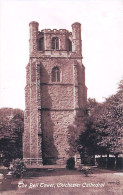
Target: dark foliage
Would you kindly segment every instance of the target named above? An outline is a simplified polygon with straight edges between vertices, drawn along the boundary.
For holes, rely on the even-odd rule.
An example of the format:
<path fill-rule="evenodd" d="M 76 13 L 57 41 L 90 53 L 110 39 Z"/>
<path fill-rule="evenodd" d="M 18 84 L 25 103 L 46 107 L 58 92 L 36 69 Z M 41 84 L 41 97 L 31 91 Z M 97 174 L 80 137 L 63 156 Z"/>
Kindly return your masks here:
<path fill-rule="evenodd" d="M 13 175 L 17 178 L 23 177 L 24 173 L 26 170 L 26 168 L 23 161 L 20 159 L 15 159 L 17 160 L 13 160 L 11 164 L 11 170 Z"/>
<path fill-rule="evenodd" d="M 108 167 L 109 161 L 109 154 L 114 154 L 117 162 L 118 158 L 118 154 L 121 154 L 123 150 L 123 98 L 123 79 L 120 83 L 118 91 L 115 95 L 113 95 L 105 100 L 105 102 L 101 103 L 97 103 L 95 99 L 89 99 L 88 102 L 87 108 L 88 114 L 83 118 L 83 122 L 85 127 L 82 131 L 77 142 L 78 144 L 78 149 L 81 154 L 82 157 L 89 156 L 93 156 L 96 154 L 107 154 L 106 165 L 106 167 Z M 116 161 L 115 165 L 115 167 L 117 163 Z"/>
<path fill-rule="evenodd" d="M 72 170 L 75 168 L 75 161 L 74 157 L 72 157 L 68 159 L 67 162 L 66 168 Z"/>
<path fill-rule="evenodd" d="M 24 114 L 22 110 L 9 108 L 3 108 L 1 109 L 0 110 L 0 153 L 2 154 L 3 158 L 4 161 L 8 161 L 11 162 L 12 160 L 13 159 L 18 158 L 22 158 L 22 135 L 24 128 Z"/>

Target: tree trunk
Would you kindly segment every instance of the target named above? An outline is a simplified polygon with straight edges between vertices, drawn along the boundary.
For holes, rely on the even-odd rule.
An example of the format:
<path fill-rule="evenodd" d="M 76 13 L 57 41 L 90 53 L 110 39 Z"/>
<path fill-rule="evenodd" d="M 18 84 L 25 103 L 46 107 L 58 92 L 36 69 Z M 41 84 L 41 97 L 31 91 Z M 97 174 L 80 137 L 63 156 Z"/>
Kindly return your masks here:
<path fill-rule="evenodd" d="M 108 168 L 109 157 L 109 153 L 107 153 L 106 164 L 106 168 Z"/>
<path fill-rule="evenodd" d="M 103 167 L 102 158 L 102 152 L 101 155 L 101 167 Z"/>
<path fill-rule="evenodd" d="M 119 154 L 115 154 L 115 160 L 114 165 L 114 169 L 118 168 L 117 167 L 118 155 Z"/>
<path fill-rule="evenodd" d="M 95 167 L 97 164 L 95 156 L 95 154 L 93 154 L 93 161 Z"/>

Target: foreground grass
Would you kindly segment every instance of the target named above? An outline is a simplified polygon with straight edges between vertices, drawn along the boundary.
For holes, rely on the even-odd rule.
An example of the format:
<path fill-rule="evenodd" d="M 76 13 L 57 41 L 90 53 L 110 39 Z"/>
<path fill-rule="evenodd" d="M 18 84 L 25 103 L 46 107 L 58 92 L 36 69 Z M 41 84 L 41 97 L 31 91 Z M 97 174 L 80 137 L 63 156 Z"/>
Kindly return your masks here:
<path fill-rule="evenodd" d="M 28 170 L 25 175 L 24 178 L 19 179 L 13 178 L 9 176 L 6 175 L 8 171 L 6 170 L 1 170 L 0 172 L 3 172 L 6 176 L 3 180 L 1 185 L 0 183 L 1 190 L 0 195 L 12 195 L 17 194 L 36 195 L 40 194 L 41 195 L 108 195 L 123 195 L 123 173 L 120 174 L 120 172 L 106 170 L 102 169 L 96 169 L 98 168 L 94 169 L 93 174 L 90 174 L 89 177 L 85 177 L 84 174 L 83 174 L 76 170 L 72 170 L 72 171 L 64 169 L 38 169 Z"/>

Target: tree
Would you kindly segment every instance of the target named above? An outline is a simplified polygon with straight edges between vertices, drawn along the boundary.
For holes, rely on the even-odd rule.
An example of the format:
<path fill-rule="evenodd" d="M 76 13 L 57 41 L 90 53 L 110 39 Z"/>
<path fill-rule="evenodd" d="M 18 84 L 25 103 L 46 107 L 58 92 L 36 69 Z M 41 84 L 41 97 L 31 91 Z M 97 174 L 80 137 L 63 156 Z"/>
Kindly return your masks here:
<path fill-rule="evenodd" d="M 88 114 L 82 119 L 85 127 L 78 139 L 78 145 L 80 149 L 80 152 L 84 154 L 85 150 L 88 155 L 101 154 L 107 154 L 107 166 L 108 164 L 109 154 L 114 154 L 117 161 L 118 154 L 122 153 L 123 149 L 123 98 L 123 81 L 122 79 L 119 85 L 118 92 L 105 100 L 105 102 L 101 103 L 97 103 L 95 99 L 88 99 L 88 103 L 86 109 Z M 117 164 L 116 162 L 115 165 Z"/>
<path fill-rule="evenodd" d="M 98 144 L 99 139 L 99 135 L 97 134 L 96 127 L 96 122 L 95 124 L 97 117 L 98 119 L 98 114 L 101 109 L 102 105 L 99 103 L 94 99 L 88 99 L 88 101 L 87 105 L 85 109 L 86 111 L 84 117 L 82 118 L 84 126 L 83 130 L 81 131 L 81 135 L 80 135 L 78 140 L 77 141 L 78 145 L 78 149 L 81 154 L 84 163 L 85 162 L 92 161 L 92 157 L 93 157 L 93 161 L 95 161 L 95 154 L 101 153 L 100 152 L 101 149 L 102 151 L 102 146 L 101 148 Z"/>
<path fill-rule="evenodd" d="M 4 157 L 10 161 L 15 158 L 22 158 L 22 135 L 24 127 L 24 115 L 22 110 L 9 108 L 4 108 L 0 109 L 0 146 L 1 152 L 4 156 Z"/>
<path fill-rule="evenodd" d="M 100 136 L 100 140 L 97 144 L 101 146 L 106 148 L 107 155 L 112 154 L 114 154 L 117 161 L 118 154 L 122 153 L 123 149 L 123 109 L 123 81 L 122 79 L 119 85 L 118 92 L 114 95 L 110 96 L 112 97 L 107 98 L 103 105 L 103 112 L 101 116 L 100 115 L 97 121 L 96 120 L 97 126 L 97 131 Z M 117 164 L 116 162 L 115 165 Z"/>

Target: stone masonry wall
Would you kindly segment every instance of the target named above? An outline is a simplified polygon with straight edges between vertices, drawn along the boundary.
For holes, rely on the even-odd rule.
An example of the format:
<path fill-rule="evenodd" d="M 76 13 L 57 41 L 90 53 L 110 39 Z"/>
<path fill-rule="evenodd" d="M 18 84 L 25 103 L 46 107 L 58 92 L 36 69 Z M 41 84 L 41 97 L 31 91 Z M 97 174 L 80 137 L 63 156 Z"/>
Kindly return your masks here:
<path fill-rule="evenodd" d="M 74 23 L 72 26 L 72 33 L 64 29 L 56 30 L 45 29 L 40 32 L 38 30 L 38 22 L 30 22 L 30 56 L 29 63 L 26 68 L 27 74 L 26 80 L 27 80 L 25 91 L 25 104 L 26 102 L 25 117 L 23 142 L 24 150 L 24 159 L 26 163 L 31 163 L 43 164 L 51 163 L 64 164 L 69 157 L 70 145 L 68 137 L 70 133 L 70 126 L 74 124 L 77 119 L 77 115 L 79 112 L 79 121 L 82 114 L 82 107 L 86 104 L 87 96 L 87 89 L 85 85 L 85 69 L 82 63 L 81 44 L 81 25 L 78 23 Z M 60 82 L 52 82 L 52 70 L 54 67 L 58 67 L 60 71 Z M 52 50 L 51 43 L 53 37 L 59 37 L 59 50 Z M 44 51 L 38 51 L 38 39 L 44 36 Z M 72 42 L 72 51 L 68 51 L 67 39 L 69 38 Z"/>
<path fill-rule="evenodd" d="M 74 119 L 74 112 L 72 111 L 42 111 L 42 119 L 43 137 L 43 155 L 44 163 L 57 163 L 61 164 L 65 163 L 69 156 L 69 152 L 68 133 L 68 127 L 73 123 Z"/>

